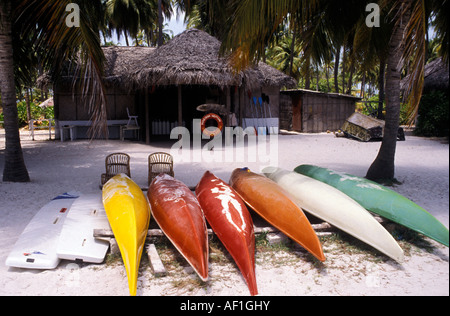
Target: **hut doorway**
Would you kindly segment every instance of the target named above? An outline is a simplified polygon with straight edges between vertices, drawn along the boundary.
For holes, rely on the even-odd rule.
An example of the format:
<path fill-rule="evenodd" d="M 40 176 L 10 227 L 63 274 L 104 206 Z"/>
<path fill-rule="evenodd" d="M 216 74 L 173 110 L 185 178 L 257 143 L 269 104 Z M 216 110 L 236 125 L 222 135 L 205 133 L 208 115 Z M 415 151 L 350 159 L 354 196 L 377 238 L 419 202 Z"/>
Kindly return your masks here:
<path fill-rule="evenodd" d="M 204 104 L 220 104 L 226 106 L 229 101 L 229 110 L 233 111 L 237 107 L 232 96 L 227 97 L 227 90 L 233 91 L 234 89 L 222 89 L 216 86 L 205 86 L 197 85 L 181 86 L 181 93 L 178 86 L 171 85 L 165 86 L 149 87 L 147 91 L 143 90 L 139 91 L 137 99 L 136 97 L 139 114 L 142 118 L 145 118 L 143 126 L 148 132 L 142 133 L 153 140 L 163 139 L 167 140 L 171 130 L 179 125 L 179 95 L 181 95 L 181 117 L 182 125 L 188 129 L 192 136 L 193 128 L 193 119 L 201 120 L 205 113 L 197 110 L 197 107 Z M 145 142 L 149 143 L 148 138 Z M 223 119 L 225 123 L 225 117 Z"/>

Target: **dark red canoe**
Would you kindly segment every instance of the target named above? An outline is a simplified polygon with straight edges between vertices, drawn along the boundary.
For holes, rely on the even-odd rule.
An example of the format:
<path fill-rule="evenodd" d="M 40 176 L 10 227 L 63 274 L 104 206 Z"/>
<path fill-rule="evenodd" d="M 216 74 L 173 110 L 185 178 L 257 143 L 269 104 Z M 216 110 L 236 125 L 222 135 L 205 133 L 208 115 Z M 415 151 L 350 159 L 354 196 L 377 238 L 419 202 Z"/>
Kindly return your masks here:
<path fill-rule="evenodd" d="M 261 175 L 256 174 L 245 168 L 233 170 L 230 180 L 230 185 L 250 207 L 262 217 L 289 237 L 298 243 L 321 261 L 325 261 L 325 257 L 319 240 L 309 221 L 301 209 L 291 200 L 286 192 L 275 182 Z"/>
<path fill-rule="evenodd" d="M 195 196 L 185 184 L 166 174 L 161 174 L 154 179 L 149 188 L 148 193 L 148 197 L 154 219 L 167 237 L 193 268 L 204 282 L 208 279 L 208 239 L 206 223 L 202 209 Z"/>
<path fill-rule="evenodd" d="M 255 273 L 255 240 L 253 222 L 249 212 L 243 201 L 233 189 L 223 181 L 207 171 L 202 178 L 196 188 L 197 198 L 212 229 L 232 256 L 241 272 L 248 286 L 251 295 L 258 295 Z"/>

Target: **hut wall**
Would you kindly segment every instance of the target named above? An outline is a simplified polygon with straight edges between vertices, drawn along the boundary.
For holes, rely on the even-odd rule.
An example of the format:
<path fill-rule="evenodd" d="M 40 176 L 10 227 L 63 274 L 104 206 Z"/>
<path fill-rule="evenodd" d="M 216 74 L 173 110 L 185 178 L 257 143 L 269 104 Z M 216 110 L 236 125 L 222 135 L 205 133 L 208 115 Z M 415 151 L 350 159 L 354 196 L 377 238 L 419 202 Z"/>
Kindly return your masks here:
<path fill-rule="evenodd" d="M 265 87 L 262 89 L 262 93 L 266 95 L 270 98 L 270 111 L 273 118 L 277 117 L 278 119 L 280 115 L 279 111 L 280 107 L 279 108 L 280 100 L 280 87 Z M 266 114 L 269 115 L 269 113 Z"/>
<path fill-rule="evenodd" d="M 244 118 L 271 118 L 280 118 L 280 87 L 272 86 L 267 86 L 260 89 L 253 90 L 250 98 L 247 92 L 241 92 L 241 96 L 239 101 L 242 108 L 242 113 L 238 112 Z M 259 98 L 263 96 L 263 95 L 267 96 L 269 99 L 270 112 L 266 105 L 262 110 L 258 101 L 257 106 L 255 109 L 253 97 Z M 254 112 L 257 110 L 259 112 Z"/>
<path fill-rule="evenodd" d="M 290 96 L 281 93 L 280 98 L 280 129 L 287 130 L 292 130 L 293 108 L 293 102 Z"/>
<path fill-rule="evenodd" d="M 302 90 L 282 91 L 283 96 L 290 96 L 290 107 L 288 99 L 285 99 L 285 103 L 281 109 L 283 111 L 282 115 L 284 123 L 284 127 L 289 127 L 288 129 L 300 132 L 311 133 L 319 133 L 329 131 L 335 131 L 341 128 L 345 121 L 351 114 L 355 112 L 355 102 L 359 99 L 354 97 L 344 95 L 319 93 L 314 91 Z M 291 119 L 291 126 L 287 125 Z"/>
<path fill-rule="evenodd" d="M 87 104 L 83 102 L 81 92 L 72 93 L 70 86 L 60 86 L 55 88 L 54 104 L 55 102 L 55 118 L 57 122 L 62 121 L 66 121 L 75 122 L 71 125 L 76 125 L 76 121 L 89 121 L 90 117 Z M 107 88 L 107 120 L 128 120 L 127 107 L 132 115 L 136 114 L 135 99 L 135 93 L 130 94 L 117 88 Z M 82 127 L 82 123 L 77 129 L 77 138 L 88 138 L 88 127 Z M 109 138 L 119 138 L 119 127 L 109 127 Z"/>

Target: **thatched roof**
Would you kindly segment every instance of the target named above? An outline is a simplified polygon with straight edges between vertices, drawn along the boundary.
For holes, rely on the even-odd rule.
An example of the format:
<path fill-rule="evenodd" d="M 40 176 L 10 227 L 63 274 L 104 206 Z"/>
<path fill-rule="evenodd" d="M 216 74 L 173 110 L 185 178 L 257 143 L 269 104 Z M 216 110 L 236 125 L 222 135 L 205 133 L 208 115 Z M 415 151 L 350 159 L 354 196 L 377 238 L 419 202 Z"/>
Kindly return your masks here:
<path fill-rule="evenodd" d="M 428 91 L 435 90 L 448 90 L 449 84 L 449 66 L 445 64 L 441 58 L 439 58 L 425 65 L 424 78 L 424 94 Z M 407 87 L 409 76 L 408 74 L 401 82 L 401 90 L 404 91 Z"/>
<path fill-rule="evenodd" d="M 448 90 L 449 84 L 449 66 L 444 63 L 441 58 L 439 58 L 429 63 L 425 66 L 424 83 L 424 91 L 435 90 Z"/>
<path fill-rule="evenodd" d="M 265 86 L 297 86 L 294 79 L 263 63 L 258 66 L 239 73 L 235 73 L 226 59 L 219 56 L 221 42 L 207 33 L 196 29 L 189 29 L 175 37 L 171 41 L 157 49 L 153 53 L 143 57 L 135 65 L 135 69 L 130 78 L 140 87 L 164 85 L 216 85 L 221 87 L 228 86 L 241 86 L 245 85 L 250 88 Z"/>
<path fill-rule="evenodd" d="M 133 47 L 111 46 L 102 47 L 105 56 L 104 75 L 104 80 L 107 85 L 120 85 L 128 89 L 132 88 L 134 83 L 130 81 L 132 72 L 134 71 L 136 64 L 140 64 L 140 61 L 149 57 L 155 50 L 155 48 L 145 47 Z M 38 78 L 37 83 L 39 88 L 49 87 L 53 81 L 49 72 L 46 72 Z M 74 74 L 70 72 L 66 71 L 61 75 L 60 80 L 64 83 L 72 83 L 74 76 Z"/>
<path fill-rule="evenodd" d="M 132 47 L 111 46 L 102 48 L 104 52 L 106 60 L 105 69 L 105 81 L 109 84 L 123 84 L 128 85 L 129 83 L 130 77 L 136 66 L 140 64 L 142 60 L 148 59 L 154 52 L 156 48 L 142 47 Z"/>
<path fill-rule="evenodd" d="M 158 48 L 109 46 L 103 48 L 106 59 L 105 70 L 105 81 L 107 85 L 119 85 L 126 90 L 130 91 L 153 86 L 176 85 L 213 85 L 221 87 L 232 86 L 244 86 L 249 89 L 253 89 L 268 86 L 273 86 L 293 88 L 297 86 L 296 81 L 291 77 L 264 63 L 260 62 L 257 67 L 252 67 L 242 72 L 236 73 L 230 66 L 227 60 L 219 56 L 219 51 L 221 44 L 218 40 L 207 33 L 196 29 L 190 29 L 180 34 L 164 45 Z M 48 83 L 49 75 L 40 77 L 41 84 Z M 73 77 L 65 75 L 62 80 L 72 81 Z"/>

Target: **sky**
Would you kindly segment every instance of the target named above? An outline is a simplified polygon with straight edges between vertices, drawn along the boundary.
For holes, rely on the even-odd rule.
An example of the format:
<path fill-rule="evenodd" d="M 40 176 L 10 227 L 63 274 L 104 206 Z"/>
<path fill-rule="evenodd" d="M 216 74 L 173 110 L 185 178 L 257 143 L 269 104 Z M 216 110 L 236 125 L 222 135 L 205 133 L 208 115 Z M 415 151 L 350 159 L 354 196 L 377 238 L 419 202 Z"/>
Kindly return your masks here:
<path fill-rule="evenodd" d="M 173 35 L 175 36 L 181 33 L 186 30 L 186 27 L 184 23 L 184 14 L 183 12 L 177 20 L 176 13 L 169 21 L 165 20 L 165 23 L 169 24 L 168 25 L 168 29 L 173 31 Z M 117 36 L 114 30 L 113 32 L 112 38 L 111 40 L 115 43 L 117 43 Z M 123 37 L 123 35 L 118 43 L 122 46 L 126 46 L 126 43 Z M 133 39 L 129 39 L 130 44 L 131 46 L 132 40 Z"/>
<path fill-rule="evenodd" d="M 184 13 L 180 15 L 180 16 L 177 21 L 177 19 L 176 16 L 172 17 L 170 21 L 166 22 L 167 24 L 168 22 L 168 29 L 172 30 L 174 32 L 174 36 L 175 36 L 183 32 L 186 28 L 183 21 L 184 21 Z"/>

